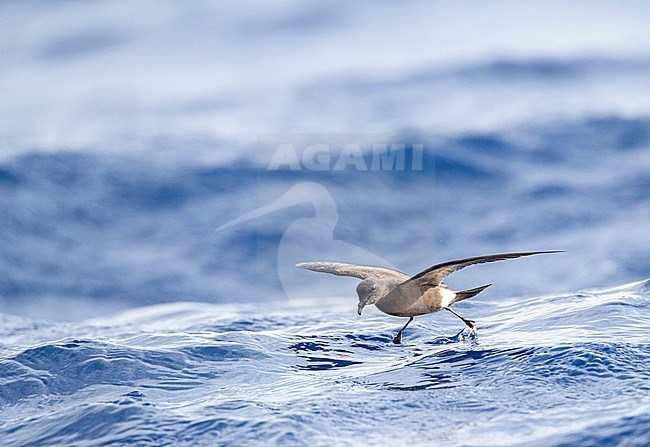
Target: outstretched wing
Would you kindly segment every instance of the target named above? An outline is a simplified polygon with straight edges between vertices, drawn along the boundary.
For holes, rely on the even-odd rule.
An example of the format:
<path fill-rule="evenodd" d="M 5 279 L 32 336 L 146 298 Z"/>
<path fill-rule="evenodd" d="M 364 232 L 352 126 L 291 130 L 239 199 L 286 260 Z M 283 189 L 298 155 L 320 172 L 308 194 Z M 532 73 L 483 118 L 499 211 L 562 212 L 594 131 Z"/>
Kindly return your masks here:
<path fill-rule="evenodd" d="M 471 265 L 485 263 L 493 262 L 538 254 L 553 253 L 558 253 L 563 251 L 535 251 L 533 252 L 523 252 L 500 254 L 491 255 L 467 258 L 463 259 L 450 261 L 435 265 L 419 273 L 408 280 L 407 282 L 413 281 L 422 289 L 426 289 L 440 285 L 443 282 L 444 278 L 452 273 Z"/>
<path fill-rule="evenodd" d="M 405 274 L 396 270 L 386 268 L 334 262 L 304 262 L 295 265 L 296 267 L 318 272 L 328 273 L 340 276 L 348 276 L 358 278 L 363 280 L 371 278 L 374 279 L 386 279 L 393 278 L 402 281 L 406 281 L 409 277 Z"/>

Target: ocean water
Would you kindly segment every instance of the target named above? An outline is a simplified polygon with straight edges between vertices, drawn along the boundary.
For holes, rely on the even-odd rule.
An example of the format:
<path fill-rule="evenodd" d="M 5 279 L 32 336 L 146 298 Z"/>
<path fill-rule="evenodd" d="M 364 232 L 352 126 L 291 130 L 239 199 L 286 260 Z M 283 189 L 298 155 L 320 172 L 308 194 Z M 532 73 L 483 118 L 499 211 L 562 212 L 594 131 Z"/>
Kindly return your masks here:
<path fill-rule="evenodd" d="M 405 333 L 404 345 L 393 345 L 390 340 L 403 322 L 374 313 L 360 318 L 345 309 L 347 302 L 331 301 L 326 312 L 317 302 L 312 307 L 234 306 L 191 303 L 166 304 L 133 310 L 111 317 L 71 324 L 2 316 L 2 438 L 6 446 L 90 445 L 195 446 L 270 445 L 466 445 L 470 446 L 503 445 L 647 445 L 650 428 L 650 349 L 647 329 L 650 322 L 650 283 L 643 281 L 623 286 L 570 294 L 472 302 L 457 308 L 478 321 L 478 333 L 469 333 L 453 315 L 418 318 Z"/>
<path fill-rule="evenodd" d="M 372 10 L 356 3 L 315 4 L 289 1 L 251 8 L 241 3 L 157 2 L 155 6 L 128 1 L 47 4 L 26 1 L 0 3 L 0 397 L 0 445 L 15 446 L 328 446 L 423 445 L 644 446 L 650 443 L 650 103 L 649 7 L 645 2 L 500 2 L 376 3 Z M 295 269 L 297 261 L 337 261 L 389 266 L 414 274 L 438 262 L 476 255 L 525 250 L 562 250 L 566 252 L 469 267 L 447 279 L 458 290 L 493 283 L 485 292 L 456 306 L 457 312 L 477 321 L 478 331 L 471 333 L 450 313 L 418 317 L 407 329 L 402 346 L 390 341 L 405 321 L 368 309 L 356 315 L 356 280 Z M 300 160 L 298 168 L 268 169 L 283 143 L 301 147 L 330 143 L 331 165 L 316 171 Z M 372 169 L 372 144 L 403 144 L 408 152 L 404 169 Z M 336 169 L 344 145 L 359 143 L 364 158 Z M 421 169 L 410 163 L 422 146 Z"/>

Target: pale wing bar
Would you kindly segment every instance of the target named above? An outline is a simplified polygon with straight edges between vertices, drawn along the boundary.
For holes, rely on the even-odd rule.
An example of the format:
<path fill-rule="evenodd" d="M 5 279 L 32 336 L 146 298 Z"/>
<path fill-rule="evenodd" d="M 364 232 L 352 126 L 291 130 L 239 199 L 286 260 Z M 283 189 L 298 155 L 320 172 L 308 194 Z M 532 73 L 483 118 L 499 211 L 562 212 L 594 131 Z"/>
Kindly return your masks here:
<path fill-rule="evenodd" d="M 539 254 L 558 253 L 563 251 L 556 250 L 551 251 L 544 251 L 522 252 L 511 253 L 482 256 L 450 261 L 435 265 L 423 271 L 412 277 L 409 281 L 415 281 L 420 286 L 425 286 L 434 287 L 440 285 L 446 276 L 463 268 L 471 265 L 485 263 L 493 262 L 510 259 Z"/>
<path fill-rule="evenodd" d="M 318 272 L 328 273 L 340 276 L 346 276 L 355 277 L 361 279 L 378 279 L 395 278 L 401 280 L 407 280 L 409 276 L 396 270 L 386 268 L 334 262 L 304 262 L 295 265 L 296 267 Z"/>

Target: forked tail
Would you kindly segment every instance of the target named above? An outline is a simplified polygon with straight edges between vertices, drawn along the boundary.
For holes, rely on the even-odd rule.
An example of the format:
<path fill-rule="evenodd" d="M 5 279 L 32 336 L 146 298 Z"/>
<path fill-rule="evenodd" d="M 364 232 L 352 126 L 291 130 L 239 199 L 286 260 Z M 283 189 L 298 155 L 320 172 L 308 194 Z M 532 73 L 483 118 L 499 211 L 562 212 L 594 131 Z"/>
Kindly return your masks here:
<path fill-rule="evenodd" d="M 450 305 L 457 302 L 473 297 L 478 294 L 491 285 L 490 283 L 486 285 L 475 288 L 461 291 L 457 292 L 455 297 L 450 303 Z"/>

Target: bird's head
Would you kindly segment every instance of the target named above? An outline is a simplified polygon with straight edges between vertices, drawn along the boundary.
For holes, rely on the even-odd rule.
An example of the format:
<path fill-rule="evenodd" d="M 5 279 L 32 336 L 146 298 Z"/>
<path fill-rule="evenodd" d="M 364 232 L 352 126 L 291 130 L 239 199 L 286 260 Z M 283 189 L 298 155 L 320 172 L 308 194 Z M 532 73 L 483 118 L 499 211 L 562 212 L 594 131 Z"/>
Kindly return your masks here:
<path fill-rule="evenodd" d="M 358 314 L 361 315 L 362 311 L 365 306 L 374 304 L 378 301 L 385 295 L 384 293 L 385 287 L 378 281 L 370 279 L 366 279 L 359 284 L 356 289 L 359 299 L 358 310 Z"/>

